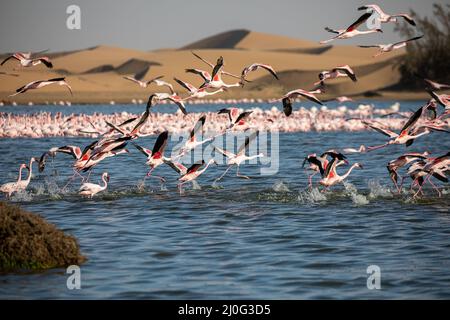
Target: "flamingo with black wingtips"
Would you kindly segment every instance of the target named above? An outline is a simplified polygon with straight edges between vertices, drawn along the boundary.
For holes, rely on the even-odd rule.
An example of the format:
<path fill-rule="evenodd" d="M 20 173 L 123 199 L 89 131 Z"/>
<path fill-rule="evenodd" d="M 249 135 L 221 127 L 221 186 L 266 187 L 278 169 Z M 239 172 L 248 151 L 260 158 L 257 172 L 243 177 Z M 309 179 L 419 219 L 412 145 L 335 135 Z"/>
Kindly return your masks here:
<path fill-rule="evenodd" d="M 337 30 L 326 27 L 325 30 L 331 33 L 337 34 L 336 36 L 328 40 L 320 41 L 320 44 L 324 44 L 328 43 L 337 39 L 347 39 L 352 38 L 359 35 L 369 34 L 379 32 L 384 32 L 380 29 L 374 29 L 365 31 L 361 31 L 357 29 L 360 25 L 367 21 L 368 19 L 372 14 L 373 13 L 365 13 L 360 17 L 346 29 Z"/>

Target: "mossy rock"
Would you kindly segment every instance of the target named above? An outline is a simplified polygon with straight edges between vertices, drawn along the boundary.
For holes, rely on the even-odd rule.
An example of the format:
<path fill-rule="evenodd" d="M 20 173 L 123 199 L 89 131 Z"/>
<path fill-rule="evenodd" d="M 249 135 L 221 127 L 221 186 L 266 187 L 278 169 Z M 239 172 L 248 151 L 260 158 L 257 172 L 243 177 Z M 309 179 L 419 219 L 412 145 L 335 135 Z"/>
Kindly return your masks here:
<path fill-rule="evenodd" d="M 20 207 L 8 204 L 0 201 L 0 271 L 38 270 L 59 267 L 65 267 L 71 265 L 78 265 L 87 260 L 80 253 L 79 245 L 74 237 L 66 234 L 38 215 L 24 211 Z"/>

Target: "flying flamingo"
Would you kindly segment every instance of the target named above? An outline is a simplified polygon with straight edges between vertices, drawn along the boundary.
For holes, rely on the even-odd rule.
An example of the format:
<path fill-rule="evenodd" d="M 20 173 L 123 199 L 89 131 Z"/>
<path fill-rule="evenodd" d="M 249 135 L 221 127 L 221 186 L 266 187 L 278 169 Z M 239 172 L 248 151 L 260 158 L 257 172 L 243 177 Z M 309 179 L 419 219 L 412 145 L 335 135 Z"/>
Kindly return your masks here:
<path fill-rule="evenodd" d="M 147 157 L 146 165 L 150 166 L 151 169 L 147 173 L 146 177 L 150 177 L 154 169 L 162 164 L 169 159 L 164 156 L 164 152 L 168 141 L 168 131 L 163 131 L 157 138 L 154 145 L 153 150 L 150 150 L 133 143 L 133 145 Z M 151 176 L 160 179 L 161 182 L 165 182 L 165 178 L 157 176 Z"/>
<path fill-rule="evenodd" d="M 16 182 L 12 182 L 6 183 L 0 186 L 0 192 L 4 193 L 6 194 L 8 198 L 10 198 L 12 194 L 19 191 L 19 185 L 22 179 L 22 171 L 24 168 L 28 168 L 26 164 L 21 164 L 19 167 L 19 174 L 18 178 Z"/>
<path fill-rule="evenodd" d="M 404 47 L 410 42 L 415 41 L 420 39 L 424 36 L 422 34 L 421 36 L 417 36 L 409 39 L 394 43 L 385 44 L 371 45 L 359 45 L 359 47 L 364 48 L 378 48 L 380 51 L 373 56 L 374 58 L 379 56 L 385 53 L 400 49 Z"/>
<path fill-rule="evenodd" d="M 216 163 L 217 164 L 214 159 L 210 159 L 207 163 L 205 167 L 203 169 L 199 170 L 205 163 L 204 159 L 192 165 L 192 166 L 187 169 L 186 173 L 179 178 L 180 184 L 179 182 L 178 187 L 181 195 L 182 191 L 182 186 L 188 182 L 190 181 L 192 182 L 200 176 L 212 163 Z"/>
<path fill-rule="evenodd" d="M 223 92 L 227 90 L 225 87 L 219 88 L 218 90 L 211 92 L 206 91 L 206 88 L 199 88 L 199 89 L 192 85 L 176 78 L 173 79 L 183 87 L 189 91 L 190 95 L 182 100 L 186 100 L 196 98 L 203 98 L 207 96 L 214 95 L 218 93 Z"/>
<path fill-rule="evenodd" d="M 323 93 L 322 88 L 318 88 L 316 89 L 312 91 L 308 91 L 301 89 L 299 89 L 293 90 L 285 94 L 280 100 L 284 99 L 285 98 L 294 98 L 298 96 L 300 96 L 318 104 L 323 105 L 323 103 L 314 95 Z"/>
<path fill-rule="evenodd" d="M 356 76 L 354 72 L 349 65 L 345 65 L 344 66 L 340 66 L 332 69 L 333 70 L 327 71 L 322 71 L 318 76 L 320 81 L 316 82 L 314 85 L 322 84 L 325 81 L 329 79 L 334 79 L 342 77 L 349 77 L 352 81 L 356 82 L 357 80 Z"/>
<path fill-rule="evenodd" d="M 242 175 L 239 174 L 239 170 L 241 163 L 250 160 L 262 157 L 264 157 L 264 153 L 260 153 L 256 155 L 251 156 L 247 156 L 245 153 L 249 145 L 258 135 L 258 131 L 257 131 L 248 136 L 245 138 L 245 142 L 240 146 L 237 153 L 235 154 L 229 151 L 224 150 L 217 147 L 213 147 L 216 150 L 228 159 L 227 163 L 228 167 L 222 175 L 214 181 L 220 181 L 235 164 L 237 168 L 236 176 L 241 178 L 250 179 L 248 176 Z"/>
<path fill-rule="evenodd" d="M 149 67 L 146 68 L 140 72 L 139 72 L 132 77 L 130 76 L 124 76 L 123 78 L 127 80 L 131 81 L 137 84 L 142 88 L 147 88 L 150 84 L 154 82 L 156 83 L 156 81 L 164 77 L 165 76 L 159 76 L 151 79 L 147 81 L 142 81 L 143 78 L 149 69 Z"/>
<path fill-rule="evenodd" d="M 423 79 L 427 86 L 427 91 L 436 91 L 450 89 L 450 85 L 446 84 L 439 83 L 419 76 L 418 77 Z"/>
<path fill-rule="evenodd" d="M 156 93 L 156 98 L 159 100 L 167 100 L 171 101 L 177 105 L 184 115 L 187 115 L 187 112 L 182 98 L 175 93 L 171 94 L 165 93 Z"/>
<path fill-rule="evenodd" d="M 358 10 L 371 10 L 371 14 L 375 13 L 374 12 L 378 13 L 379 16 L 377 20 L 381 22 L 382 23 L 397 22 L 397 17 L 399 17 L 404 18 L 406 22 L 413 26 L 417 26 L 413 18 L 409 15 L 405 13 L 401 13 L 392 15 L 385 13 L 379 6 L 374 4 L 369 4 L 371 5 L 365 5 L 358 8 Z"/>
<path fill-rule="evenodd" d="M 72 90 L 72 89 L 65 79 L 65 77 L 60 77 L 62 78 L 55 78 L 47 80 L 42 80 L 34 81 L 23 86 L 17 89 L 16 88 L 16 93 L 9 95 L 11 97 L 19 94 L 24 93 L 29 90 L 35 89 L 39 89 L 46 86 L 53 84 L 56 84 L 62 86 L 66 86 L 69 90 L 72 96 L 73 95 Z"/>
<path fill-rule="evenodd" d="M 219 58 L 216 64 L 216 65 L 212 64 L 212 63 L 201 57 L 197 54 L 193 52 L 191 52 L 194 56 L 209 66 L 214 70 L 214 68 L 218 65 L 219 66 L 216 70 L 216 75 L 217 73 L 225 75 L 238 79 L 240 79 L 240 77 L 239 76 L 228 72 L 224 70 L 223 69 L 224 64 L 223 60 L 223 56 L 222 59 Z M 210 75 L 210 77 L 206 77 L 205 81 L 209 81 L 213 79 L 212 78 Z"/>
<path fill-rule="evenodd" d="M 27 53 L 17 52 L 3 60 L 0 65 L 4 65 L 8 60 L 13 59 L 19 61 L 21 67 L 30 67 L 35 66 L 42 63 L 43 64 L 48 68 L 53 68 L 53 65 L 49 58 L 45 56 L 37 57 L 32 57 L 33 54 L 30 52 Z M 41 53 L 46 52 L 44 51 L 40 52 L 35 54 L 35 55 Z"/>
<path fill-rule="evenodd" d="M 227 109 L 229 108 L 224 108 L 220 110 L 219 109 L 218 114 L 227 114 L 229 118 L 229 125 L 228 125 L 226 130 L 228 130 L 232 128 L 237 125 L 237 126 L 241 126 L 246 124 L 246 119 L 254 112 L 252 111 L 245 111 L 239 114 L 239 109 L 237 108 L 233 108 Z"/>
<path fill-rule="evenodd" d="M 272 76 L 274 76 L 278 81 L 279 79 L 273 67 L 269 65 L 265 64 L 258 63 L 254 63 L 244 68 L 241 73 L 241 84 L 244 85 L 248 73 L 253 72 L 259 69 L 263 69 L 267 70 Z"/>
<path fill-rule="evenodd" d="M 215 138 L 209 138 L 202 140 L 198 140 L 198 135 L 203 136 L 203 129 L 206 118 L 205 114 L 203 116 L 199 118 L 194 127 L 191 131 L 189 137 L 189 138 L 181 149 L 177 157 L 180 157 L 199 146 L 200 146 L 205 143 L 212 141 Z"/>
<path fill-rule="evenodd" d="M 325 30 L 331 33 L 337 34 L 336 36 L 328 40 L 320 41 L 320 44 L 325 44 L 330 42 L 336 39 L 347 39 L 360 35 L 368 34 L 378 32 L 384 32 L 380 29 L 374 29 L 365 31 L 361 31 L 357 29 L 360 25 L 366 21 L 371 15 L 371 13 L 365 13 L 356 21 L 346 29 L 336 30 L 326 27 Z"/>
<path fill-rule="evenodd" d="M 87 197 L 91 198 L 98 193 L 106 189 L 108 185 L 109 179 L 110 181 L 109 174 L 105 171 L 102 175 L 103 186 L 99 185 L 100 184 L 88 183 L 83 183 L 80 188 L 79 190 L 79 194 L 83 196 L 87 196 Z"/>
<path fill-rule="evenodd" d="M 291 115 L 293 110 L 292 105 L 291 99 L 288 97 L 286 97 L 282 99 L 283 111 L 283 112 L 287 118 L 288 117 Z"/>
<path fill-rule="evenodd" d="M 380 146 L 368 147 L 367 150 L 370 151 L 385 147 L 392 144 L 406 144 L 406 146 L 410 146 L 414 141 L 414 140 L 423 135 L 428 134 L 432 131 L 448 131 L 441 127 L 433 125 L 424 125 L 415 129 L 414 126 L 422 115 L 424 107 L 420 107 L 409 119 L 405 124 L 401 130 L 399 134 L 385 128 L 381 125 L 374 122 L 362 121 L 365 125 L 389 137 L 390 139 L 388 142 Z"/>

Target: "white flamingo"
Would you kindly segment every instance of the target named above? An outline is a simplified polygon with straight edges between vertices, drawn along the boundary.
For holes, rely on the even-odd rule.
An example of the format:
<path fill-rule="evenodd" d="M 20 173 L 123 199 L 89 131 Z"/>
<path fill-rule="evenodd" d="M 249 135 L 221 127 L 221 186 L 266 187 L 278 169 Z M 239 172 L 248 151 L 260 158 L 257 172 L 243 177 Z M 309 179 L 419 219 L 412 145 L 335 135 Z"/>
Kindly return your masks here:
<path fill-rule="evenodd" d="M 237 168 L 236 176 L 247 179 L 251 179 L 247 176 L 239 174 L 239 169 L 241 164 L 245 161 L 254 159 L 264 157 L 264 153 L 260 153 L 256 155 L 250 156 L 246 156 L 245 152 L 250 143 L 257 137 L 259 131 L 257 131 L 248 136 L 245 138 L 245 142 L 240 146 L 237 153 L 235 154 L 229 151 L 221 149 L 222 148 L 214 147 L 215 151 L 216 150 L 227 158 L 229 159 L 227 163 L 228 167 L 222 175 L 214 181 L 220 181 L 235 164 Z"/>
<path fill-rule="evenodd" d="M 194 86 L 188 83 L 183 81 L 176 78 L 173 79 L 183 87 L 189 91 L 190 95 L 182 100 L 186 100 L 196 98 L 205 98 L 203 97 L 214 95 L 218 93 L 223 92 L 227 90 L 225 87 L 219 88 L 218 90 L 211 92 L 206 91 L 206 88 L 197 88 Z"/>
<path fill-rule="evenodd" d="M 408 44 L 407 43 L 421 39 L 423 36 L 424 35 L 418 36 L 409 39 L 394 43 L 385 44 L 373 45 L 361 45 L 358 47 L 365 48 L 378 48 L 380 51 L 373 56 L 374 58 L 383 54 L 389 52 L 400 49 L 406 46 Z"/>
<path fill-rule="evenodd" d="M 358 10 L 371 10 L 371 15 L 375 12 L 379 14 L 378 20 L 382 23 L 397 22 L 397 18 L 400 17 L 405 19 L 410 25 L 415 26 L 416 26 L 416 24 L 413 18 L 409 15 L 405 13 L 394 14 L 392 15 L 385 13 L 379 6 L 374 4 L 369 4 L 371 5 L 365 5 L 358 8 Z"/>
<path fill-rule="evenodd" d="M 0 186 L 0 192 L 4 193 L 6 194 L 8 198 L 10 198 L 12 194 L 19 191 L 19 185 L 21 181 L 22 177 L 22 171 L 24 168 L 28 168 L 26 164 L 21 164 L 19 167 L 19 175 L 17 181 L 13 182 L 6 183 Z"/>
<path fill-rule="evenodd" d="M 100 184 L 88 183 L 83 183 L 80 188 L 79 190 L 79 194 L 83 196 L 87 196 L 87 197 L 91 198 L 96 194 L 106 189 L 108 185 L 109 180 L 109 176 L 107 172 L 104 172 L 102 175 L 103 186 L 99 185 Z"/>
<path fill-rule="evenodd" d="M 73 94 L 72 89 L 71 87 L 65 79 L 65 77 L 60 77 L 62 78 L 55 78 L 47 80 L 40 80 L 31 82 L 17 89 L 16 88 L 16 93 L 9 95 L 10 97 L 23 93 L 27 92 L 28 90 L 37 89 L 53 84 L 56 84 L 62 86 L 66 86 L 69 90 L 72 96 Z"/>
<path fill-rule="evenodd" d="M 53 65 L 49 58 L 45 56 L 37 57 L 32 57 L 32 53 L 31 52 L 25 53 L 21 52 L 17 52 L 12 55 L 8 56 L 7 58 L 2 61 L 0 65 L 4 65 L 8 60 L 13 59 L 19 61 L 21 67 L 30 67 L 38 65 L 42 63 L 43 64 L 48 68 L 53 68 Z M 43 51 L 39 53 L 43 53 L 45 51 Z"/>
<path fill-rule="evenodd" d="M 365 13 L 356 21 L 346 29 L 335 30 L 328 27 L 325 28 L 325 30 L 331 33 L 337 34 L 336 36 L 330 39 L 322 41 L 320 41 L 320 44 L 324 44 L 328 43 L 337 39 L 347 39 L 352 38 L 359 35 L 369 34 L 379 32 L 384 32 L 380 29 L 373 29 L 365 31 L 361 31 L 357 29 L 360 25 L 366 21 L 371 15 L 371 13 Z"/>

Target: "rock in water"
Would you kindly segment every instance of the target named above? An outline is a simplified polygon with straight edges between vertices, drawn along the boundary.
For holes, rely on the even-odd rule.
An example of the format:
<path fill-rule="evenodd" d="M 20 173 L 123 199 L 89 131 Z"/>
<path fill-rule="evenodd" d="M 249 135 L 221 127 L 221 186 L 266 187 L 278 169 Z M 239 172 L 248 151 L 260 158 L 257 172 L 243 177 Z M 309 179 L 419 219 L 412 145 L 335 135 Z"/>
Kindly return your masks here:
<path fill-rule="evenodd" d="M 77 241 L 73 236 L 67 235 L 38 215 L 27 212 L 16 206 L 11 205 L 4 202 L 0 202 L 0 271 L 37 270 L 58 267 L 65 267 L 71 265 L 78 265 L 87 260 L 81 254 Z"/>

